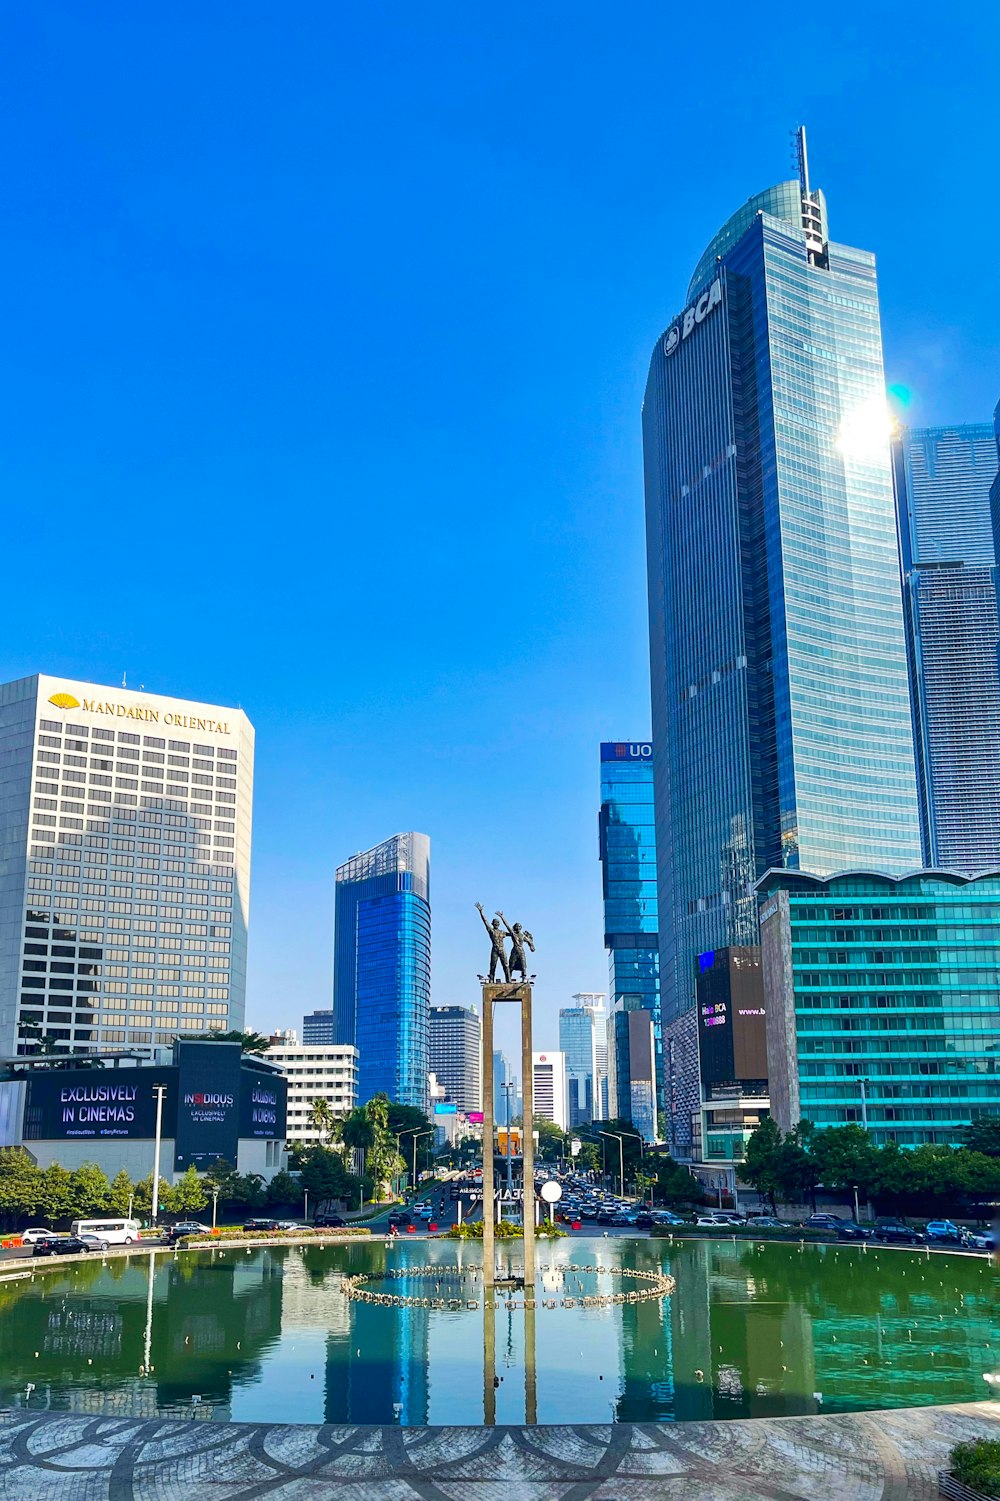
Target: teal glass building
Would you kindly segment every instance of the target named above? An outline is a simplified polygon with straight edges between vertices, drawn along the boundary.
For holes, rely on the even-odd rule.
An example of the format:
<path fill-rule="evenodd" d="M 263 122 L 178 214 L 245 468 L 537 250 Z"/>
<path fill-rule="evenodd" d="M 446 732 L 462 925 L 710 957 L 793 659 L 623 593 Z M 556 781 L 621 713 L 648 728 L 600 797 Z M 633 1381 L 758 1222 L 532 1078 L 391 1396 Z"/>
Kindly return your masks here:
<path fill-rule="evenodd" d="M 399 834 L 342 864 L 336 872 L 334 967 L 334 1041 L 358 1047 L 358 1102 L 363 1104 L 382 1091 L 396 1102 L 426 1109 L 429 1059 L 431 937 L 429 837 L 414 832 Z"/>
<path fill-rule="evenodd" d="M 874 256 L 829 240 L 825 197 L 809 187 L 803 144 L 802 180 L 781 183 L 749 200 L 713 238 L 697 266 L 682 310 L 657 342 L 650 364 L 643 414 L 651 674 L 666 1115 L 673 1150 L 687 1156 L 700 1103 L 695 992 L 698 954 L 758 942 L 754 881 L 771 866 L 825 874 L 859 865 L 901 873 L 921 866 L 921 849 Z"/>
<path fill-rule="evenodd" d="M 900 878 L 854 870 L 829 878 L 777 870 L 767 872 L 758 885 L 771 1113 L 783 1130 L 805 1118 L 818 1127 L 856 1123 L 866 1125 L 877 1144 L 961 1144 L 961 1128 L 979 1115 L 1000 1113 L 1000 871 L 972 878 L 945 872 L 921 871 Z"/>
<path fill-rule="evenodd" d="M 655 756 L 650 742 L 605 742 L 600 747 L 601 793 L 599 840 L 604 905 L 605 946 L 609 955 L 608 1054 L 610 1110 L 623 1118 L 633 1119 L 633 1098 L 636 1112 L 642 1115 L 640 1127 L 647 1139 L 655 1139 L 657 1119 L 663 1108 L 665 1082 L 659 988 L 659 950 L 653 777 Z M 631 1077 L 628 1012 L 648 1012 L 652 1025 L 653 1067 L 642 1064 L 642 1079 Z M 650 1074 L 655 1081 L 655 1098 L 649 1098 Z"/>
<path fill-rule="evenodd" d="M 968 873 L 1000 867 L 1000 666 L 994 542 L 990 510 L 990 488 L 998 472 L 998 442 L 992 426 L 984 423 L 941 428 L 903 429 L 892 445 L 911 688 L 913 724 L 925 865 Z"/>

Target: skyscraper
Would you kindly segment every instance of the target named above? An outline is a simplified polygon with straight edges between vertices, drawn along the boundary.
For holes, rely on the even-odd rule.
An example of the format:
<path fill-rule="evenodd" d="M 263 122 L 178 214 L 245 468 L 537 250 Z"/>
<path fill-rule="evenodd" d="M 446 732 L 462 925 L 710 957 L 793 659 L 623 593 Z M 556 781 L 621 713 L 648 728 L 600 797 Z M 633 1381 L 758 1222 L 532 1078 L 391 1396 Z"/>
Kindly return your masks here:
<path fill-rule="evenodd" d="M 482 1110 L 481 1056 L 482 1052 L 482 1021 L 474 1007 L 451 1006 L 431 1006 L 429 1044 L 430 1068 L 444 1088 L 446 1099 L 456 1105 L 461 1112 Z"/>
<path fill-rule="evenodd" d="M 562 1052 L 532 1053 L 533 1085 L 533 1103 L 535 1116 L 552 1122 L 565 1131 L 568 1126 L 567 1090 L 565 1059 Z"/>
<path fill-rule="evenodd" d="M 591 1123 L 595 1117 L 596 1057 L 596 1042 L 595 1017 L 593 1009 L 581 1006 L 560 1008 L 559 1015 L 559 1047 L 565 1059 L 569 1128 Z"/>
<path fill-rule="evenodd" d="M 661 969 L 668 1117 L 675 1150 L 690 1150 L 692 1114 L 699 1108 L 695 987 L 697 954 L 759 941 L 752 881 L 771 866 L 825 873 L 851 867 L 873 867 L 896 873 L 920 866 L 921 850 L 874 257 L 829 239 L 825 198 L 809 186 L 804 134 L 800 134 L 800 180 L 780 183 L 748 200 L 711 240 L 693 274 L 684 308 L 657 343 L 652 355 L 643 414 Z"/>
<path fill-rule="evenodd" d="M 904 429 L 892 446 L 917 769 L 925 865 L 968 873 L 1000 867 L 1000 676 L 994 542 L 990 514 L 990 487 L 998 468 L 997 440 L 990 424 L 976 424 L 947 428 Z"/>
<path fill-rule="evenodd" d="M 334 996 L 335 1042 L 355 1045 L 359 1052 L 358 1098 L 363 1105 L 380 1091 L 399 1103 L 425 1108 L 427 1093 L 431 941 L 429 838 L 421 833 L 401 833 L 339 866 L 336 875 Z"/>
<path fill-rule="evenodd" d="M 78 1052 L 123 1048 L 147 1055 L 185 1032 L 243 1028 L 250 870 L 254 731 L 244 712 L 36 674 L 0 688 L 0 1053 L 31 1052 L 46 1034 L 60 1051 Z"/>
<path fill-rule="evenodd" d="M 628 1043 L 628 1023 L 614 1019 L 627 1012 L 646 1012 L 653 1036 L 656 1109 L 644 1113 L 654 1121 L 663 1108 L 664 1078 L 659 988 L 658 915 L 654 813 L 654 747 L 648 742 L 610 742 L 601 744 L 601 800 L 599 838 L 604 904 L 605 945 L 609 956 L 609 1017 L 606 1025 L 608 1097 L 607 1112 L 611 1118 L 631 1119 L 630 1050 Z"/>
<path fill-rule="evenodd" d="M 606 995 L 602 992 L 579 992 L 572 996 L 573 1005 L 592 1011 L 594 1020 L 595 1042 L 595 1070 L 593 1096 L 593 1120 L 604 1120 L 608 1119 L 608 1063 Z"/>
<path fill-rule="evenodd" d="M 334 1044 L 335 1036 L 335 1014 L 333 1009 L 318 1009 L 303 1016 L 303 1042 L 312 1045 L 330 1046 Z"/>

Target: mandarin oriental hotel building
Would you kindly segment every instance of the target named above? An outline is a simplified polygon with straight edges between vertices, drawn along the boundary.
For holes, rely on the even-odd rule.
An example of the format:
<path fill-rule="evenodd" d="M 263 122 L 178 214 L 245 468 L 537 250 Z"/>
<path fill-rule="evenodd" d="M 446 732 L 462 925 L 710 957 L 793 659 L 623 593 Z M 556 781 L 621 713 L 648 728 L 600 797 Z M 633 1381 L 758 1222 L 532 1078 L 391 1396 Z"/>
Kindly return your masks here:
<path fill-rule="evenodd" d="M 86 1053 L 122 1050 L 148 1057 L 185 1034 L 244 1026 L 254 731 L 243 711 L 39 675 L 0 686 L 0 1057 L 31 1054 L 47 1036 L 59 1051 Z"/>

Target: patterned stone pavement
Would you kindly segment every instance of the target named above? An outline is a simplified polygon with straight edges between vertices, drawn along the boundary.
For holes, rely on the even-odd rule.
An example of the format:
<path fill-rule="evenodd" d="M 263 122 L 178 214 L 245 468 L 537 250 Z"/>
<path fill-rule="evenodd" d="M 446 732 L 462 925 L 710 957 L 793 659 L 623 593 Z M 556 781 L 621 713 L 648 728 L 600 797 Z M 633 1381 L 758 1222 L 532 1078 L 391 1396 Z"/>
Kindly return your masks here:
<path fill-rule="evenodd" d="M 910 1501 L 928 1501 L 937 1496 L 936 1472 L 954 1441 L 982 1434 L 1000 1437 L 1000 1402 L 862 1414 L 737 1422 L 631 1425 L 415 1429 L 108 1419 L 72 1414 L 0 1413 L 0 1497 L 7 1501 L 254 1501 L 517 1501 L 755 1501 Z"/>

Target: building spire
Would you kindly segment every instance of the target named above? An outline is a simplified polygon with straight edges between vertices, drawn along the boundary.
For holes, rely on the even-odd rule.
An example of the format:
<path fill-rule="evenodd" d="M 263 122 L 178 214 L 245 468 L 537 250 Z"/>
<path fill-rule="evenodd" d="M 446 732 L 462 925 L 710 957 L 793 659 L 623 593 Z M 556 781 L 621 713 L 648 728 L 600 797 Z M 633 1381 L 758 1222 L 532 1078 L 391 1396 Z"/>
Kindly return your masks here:
<path fill-rule="evenodd" d="M 801 223 L 806 236 L 807 252 L 810 264 L 826 267 L 828 262 L 820 204 L 820 195 L 812 193 L 809 177 L 806 129 L 804 125 L 799 125 L 794 132 L 801 197 Z"/>

